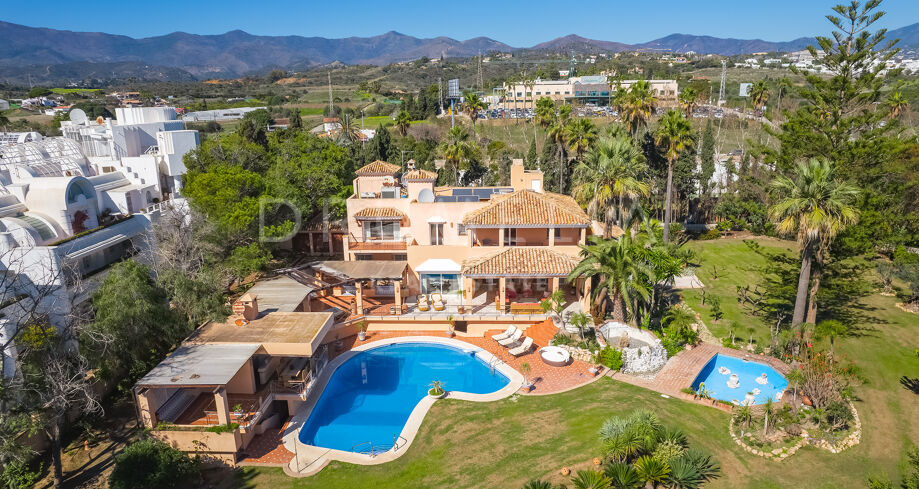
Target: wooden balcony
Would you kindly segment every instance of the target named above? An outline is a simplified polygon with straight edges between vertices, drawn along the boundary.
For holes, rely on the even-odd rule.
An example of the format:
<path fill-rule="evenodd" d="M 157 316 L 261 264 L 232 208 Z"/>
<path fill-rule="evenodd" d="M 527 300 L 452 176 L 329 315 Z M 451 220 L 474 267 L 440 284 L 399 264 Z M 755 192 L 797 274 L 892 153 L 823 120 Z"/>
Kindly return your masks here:
<path fill-rule="evenodd" d="M 349 251 L 405 251 L 407 248 L 406 240 L 363 240 L 349 239 Z"/>

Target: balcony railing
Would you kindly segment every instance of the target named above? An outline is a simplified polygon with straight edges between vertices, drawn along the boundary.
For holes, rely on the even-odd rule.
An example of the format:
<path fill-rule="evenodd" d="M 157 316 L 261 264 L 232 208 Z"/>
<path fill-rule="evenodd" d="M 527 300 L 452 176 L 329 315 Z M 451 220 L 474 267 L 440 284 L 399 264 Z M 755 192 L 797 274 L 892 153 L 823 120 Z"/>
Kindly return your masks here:
<path fill-rule="evenodd" d="M 354 251 L 402 251 L 407 249 L 407 243 L 411 241 L 411 237 L 407 235 L 392 239 L 368 238 L 358 238 L 351 234 L 348 240 L 349 246 L 349 250 Z"/>

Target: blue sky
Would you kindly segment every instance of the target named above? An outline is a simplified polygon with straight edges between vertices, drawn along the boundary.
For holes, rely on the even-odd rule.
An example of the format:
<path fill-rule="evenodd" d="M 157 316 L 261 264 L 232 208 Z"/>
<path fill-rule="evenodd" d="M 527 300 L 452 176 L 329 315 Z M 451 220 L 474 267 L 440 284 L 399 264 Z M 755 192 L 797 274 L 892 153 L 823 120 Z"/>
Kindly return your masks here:
<path fill-rule="evenodd" d="M 764 2 L 709 0 L 604 0 L 504 2 L 489 0 L 444 1 L 286 0 L 281 1 L 223 0 L 94 0 L 90 2 L 51 0 L 36 3 L 8 0 L 0 11 L 0 20 L 32 26 L 81 31 L 99 31 L 138 37 L 146 37 L 181 31 L 199 34 L 217 34 L 236 29 L 259 35 L 296 35 L 329 37 L 370 36 L 393 30 L 420 37 L 446 36 L 458 39 L 487 36 L 519 48 L 573 33 L 590 38 L 631 43 L 644 42 L 673 33 L 682 33 L 779 41 L 829 32 L 829 23 L 823 18 L 838 1 L 810 0 L 769 0 Z M 881 7 L 889 13 L 881 22 L 883 27 L 896 28 L 919 22 L 919 0 L 886 0 Z"/>

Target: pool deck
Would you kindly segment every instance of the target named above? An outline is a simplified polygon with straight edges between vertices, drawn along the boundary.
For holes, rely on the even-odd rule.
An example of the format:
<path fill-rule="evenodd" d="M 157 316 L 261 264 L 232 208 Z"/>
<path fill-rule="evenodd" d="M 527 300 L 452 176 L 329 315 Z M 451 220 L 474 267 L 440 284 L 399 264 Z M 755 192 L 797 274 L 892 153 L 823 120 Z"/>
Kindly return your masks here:
<path fill-rule="evenodd" d="M 684 388 L 689 387 L 700 371 L 714 355 L 719 354 L 767 364 L 783 375 L 789 372 L 790 366 L 771 357 L 757 355 L 743 350 L 737 350 L 708 343 L 703 343 L 688 350 L 683 350 L 669 360 L 662 370 L 657 373 L 653 378 L 647 378 L 616 372 L 609 374 L 613 379 L 693 402 L 692 396 L 681 392 Z M 699 404 L 711 405 L 711 401 L 696 400 Z"/>

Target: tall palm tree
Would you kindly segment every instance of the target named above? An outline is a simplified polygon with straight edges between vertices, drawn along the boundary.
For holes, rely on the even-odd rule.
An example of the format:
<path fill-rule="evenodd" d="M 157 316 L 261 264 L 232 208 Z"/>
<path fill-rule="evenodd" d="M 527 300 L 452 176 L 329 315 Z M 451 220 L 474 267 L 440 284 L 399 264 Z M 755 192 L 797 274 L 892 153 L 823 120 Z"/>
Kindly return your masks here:
<path fill-rule="evenodd" d="M 770 90 L 766 80 L 760 79 L 753 83 L 750 89 L 749 94 L 755 107 L 761 110 L 765 105 L 769 98 L 770 94 Z"/>
<path fill-rule="evenodd" d="M 472 122 L 474 136 L 477 136 L 476 131 L 476 122 L 479 117 L 479 111 L 487 109 L 486 103 L 475 93 L 469 93 L 465 95 L 465 100 L 463 104 L 463 110 L 470 118 Z"/>
<path fill-rule="evenodd" d="M 397 115 L 395 121 L 395 125 L 398 131 L 403 137 L 406 135 L 411 123 L 411 115 L 405 110 L 401 110 Z"/>
<path fill-rule="evenodd" d="M 900 91 L 896 91 L 891 94 L 887 100 L 886 104 L 890 112 L 889 114 L 891 118 L 896 119 L 900 117 L 909 107 L 909 101 L 904 97 Z"/>
<path fill-rule="evenodd" d="M 671 108 L 661 119 L 655 139 L 657 144 L 665 147 L 668 164 L 665 211 L 665 216 L 663 234 L 664 243 L 669 243 L 670 226 L 672 221 L 672 210 L 673 164 L 681 151 L 692 147 L 694 143 L 691 122 L 679 111 Z"/>
<path fill-rule="evenodd" d="M 776 230 L 783 234 L 797 233 L 797 240 L 801 250 L 801 264 L 792 322 L 792 326 L 798 326 L 804 321 L 808 290 L 813 259 L 820 246 L 828 247 L 837 233 L 846 227 L 857 222 L 859 212 L 853 204 L 859 189 L 849 184 L 837 180 L 835 165 L 825 158 L 814 158 L 806 162 L 798 162 L 794 179 L 783 175 L 773 180 L 771 188 L 781 198 L 769 210 L 770 219 L 776 224 Z"/>
<path fill-rule="evenodd" d="M 589 118 L 582 117 L 574 120 L 566 126 L 566 139 L 568 142 L 570 151 L 574 152 L 577 160 L 581 161 L 584 154 L 596 141 L 598 137 L 598 132 L 596 126 Z"/>
<path fill-rule="evenodd" d="M 566 175 L 567 161 L 566 149 L 568 145 L 567 138 L 567 127 L 571 120 L 571 105 L 562 105 L 558 109 L 547 129 L 547 137 L 552 139 L 556 145 L 559 168 L 559 177 L 558 188 L 563 192 Z"/>
<path fill-rule="evenodd" d="M 667 481 L 670 473 L 670 467 L 666 462 L 658 460 L 650 456 L 646 455 L 638 458 L 634 464 L 634 468 L 641 479 L 647 483 L 651 488 L 655 488 Z"/>
<path fill-rule="evenodd" d="M 633 297 L 647 301 L 650 297 L 650 291 L 646 285 L 654 272 L 642 261 L 640 250 L 632 243 L 629 233 L 625 233 L 616 240 L 591 237 L 591 244 L 580 246 L 582 259 L 568 276 L 569 283 L 582 277 L 588 280 L 598 279 L 596 286 L 592 290 L 595 307 L 599 307 L 600 312 L 592 316 L 601 319 L 606 317 L 606 299 L 609 298 L 613 305 L 613 319 L 624 324 L 626 309 L 632 310 L 632 319 L 635 320 Z"/>
<path fill-rule="evenodd" d="M 342 141 L 347 144 L 358 142 L 361 138 L 360 128 L 355 120 L 351 118 L 349 114 L 346 114 L 343 122 L 340 136 Z"/>
<path fill-rule="evenodd" d="M 634 137 L 636 137 L 640 129 L 647 126 L 648 121 L 653 113 L 657 100 L 654 96 L 649 82 L 644 80 L 640 80 L 631 85 L 623 102 L 623 109 L 620 113 L 623 120 L 629 129 L 630 134 Z"/>
<path fill-rule="evenodd" d="M 447 133 L 447 137 L 441 143 L 438 149 L 441 154 L 454 171 L 456 182 L 459 182 L 459 171 L 464 168 L 467 163 L 477 151 L 477 147 L 470 139 L 468 132 L 460 126 L 456 126 Z"/>
<path fill-rule="evenodd" d="M 687 117 L 692 117 L 694 107 L 698 101 L 699 95 L 698 91 L 693 87 L 690 86 L 683 89 L 683 90 L 680 94 L 680 103 L 684 109 Z"/>
<path fill-rule="evenodd" d="M 782 106 L 782 98 L 791 90 L 792 86 L 791 82 L 788 78 L 784 76 L 777 81 L 776 86 L 777 104 L 776 102 L 777 113 L 781 114 Z"/>
<path fill-rule="evenodd" d="M 602 139 L 574 169 L 573 178 L 576 185 L 573 195 L 582 205 L 586 205 L 588 212 L 606 223 L 605 237 L 610 237 L 613 222 L 611 210 L 616 209 L 618 222 L 622 225 L 624 218 L 624 199 L 634 200 L 641 196 L 649 196 L 651 186 L 640 178 L 647 170 L 647 162 L 645 157 L 630 138 L 626 138 Z"/>

